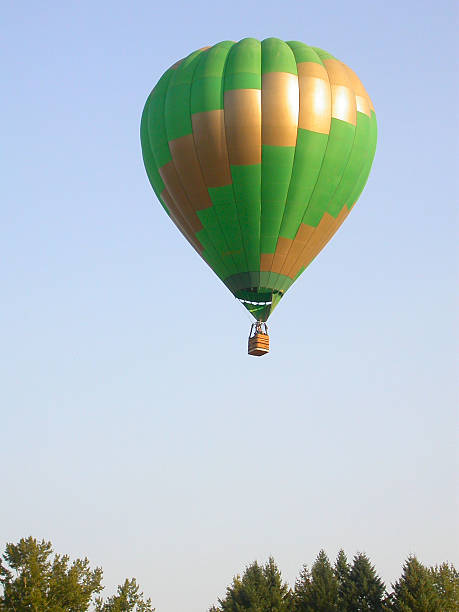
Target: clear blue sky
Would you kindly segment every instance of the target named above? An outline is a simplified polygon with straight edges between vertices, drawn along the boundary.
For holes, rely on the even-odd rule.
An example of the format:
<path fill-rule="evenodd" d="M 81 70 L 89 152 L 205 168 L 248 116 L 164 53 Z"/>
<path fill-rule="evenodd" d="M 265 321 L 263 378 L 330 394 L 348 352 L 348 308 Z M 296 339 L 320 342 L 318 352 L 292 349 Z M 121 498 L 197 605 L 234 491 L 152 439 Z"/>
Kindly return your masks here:
<path fill-rule="evenodd" d="M 254 559 L 264 561 L 271 553 L 292 584 L 302 563 L 310 563 L 322 546 L 332 558 L 342 546 L 349 555 L 365 550 L 388 582 L 394 579 L 409 552 L 430 564 L 448 560 L 459 566 L 457 519 L 457 394 L 454 381 L 455 205 L 458 194 L 454 121 L 457 106 L 454 2 L 439 1 L 337 2 L 207 2 L 5 2 L 1 5 L 2 113 L 1 369 L 0 373 L 2 496 L 0 507 L 0 545 L 30 534 L 52 540 L 56 549 L 103 566 L 109 588 L 134 575 L 160 612 L 202 612 L 222 595 L 233 575 Z M 379 142 L 374 166 L 364 194 L 339 233 L 292 288 L 271 319 L 272 354 L 259 360 L 245 355 L 249 316 L 181 237 L 156 200 L 142 166 L 138 125 L 145 98 L 163 71 L 176 60 L 204 45 L 247 36 L 296 39 L 328 50 L 356 70 L 373 98 L 379 124 Z"/>

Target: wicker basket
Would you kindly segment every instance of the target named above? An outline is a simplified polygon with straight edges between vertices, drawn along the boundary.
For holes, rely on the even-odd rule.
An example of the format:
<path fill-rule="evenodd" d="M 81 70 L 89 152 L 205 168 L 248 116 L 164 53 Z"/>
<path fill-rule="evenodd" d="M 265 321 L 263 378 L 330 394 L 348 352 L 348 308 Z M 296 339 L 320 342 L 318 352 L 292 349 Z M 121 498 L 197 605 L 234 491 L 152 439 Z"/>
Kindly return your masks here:
<path fill-rule="evenodd" d="M 261 356 L 269 352 L 269 335 L 265 333 L 258 333 L 248 339 L 248 354 L 254 356 Z"/>

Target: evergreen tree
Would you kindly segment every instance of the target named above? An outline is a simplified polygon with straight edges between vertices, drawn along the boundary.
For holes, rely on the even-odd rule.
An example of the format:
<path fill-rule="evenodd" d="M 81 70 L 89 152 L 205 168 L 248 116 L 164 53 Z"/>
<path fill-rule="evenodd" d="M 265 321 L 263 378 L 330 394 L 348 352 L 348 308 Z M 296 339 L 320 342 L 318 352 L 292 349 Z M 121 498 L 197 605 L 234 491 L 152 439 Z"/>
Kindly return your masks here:
<path fill-rule="evenodd" d="M 291 594 L 288 585 L 282 581 L 281 574 L 271 556 L 264 566 L 259 565 L 256 561 L 247 567 L 242 577 L 236 576 L 231 584 L 227 589 L 225 599 L 219 599 L 219 605 L 211 607 L 210 612 L 241 612 L 245 611 L 256 612 L 290 612 Z"/>
<path fill-rule="evenodd" d="M 144 601 L 143 593 L 139 593 L 139 588 L 134 577 L 130 580 L 126 579 L 123 585 L 118 586 L 117 594 L 107 599 L 105 602 L 100 598 L 96 600 L 96 612 L 155 612 L 151 605 L 151 600 Z"/>
<path fill-rule="evenodd" d="M 454 566 L 447 563 L 443 563 L 430 569 L 433 580 L 434 587 L 438 595 L 442 612 L 457 612 L 459 609 L 459 573 Z"/>
<path fill-rule="evenodd" d="M 302 566 L 299 577 L 296 581 L 294 590 L 293 595 L 294 611 L 299 612 L 304 609 L 303 606 L 307 600 L 309 592 L 312 587 L 312 578 L 311 573 L 306 564 Z"/>
<path fill-rule="evenodd" d="M 334 568 L 335 575 L 339 583 L 343 583 L 348 581 L 349 579 L 351 569 L 349 564 L 345 553 L 343 549 L 340 549 L 337 556 Z"/>
<path fill-rule="evenodd" d="M 415 556 L 410 556 L 404 564 L 401 578 L 393 585 L 392 604 L 392 609 L 396 612 L 444 612 L 438 591 L 435 586 L 434 576 L 433 572 L 420 563 Z"/>
<path fill-rule="evenodd" d="M 343 549 L 340 549 L 339 553 L 338 553 L 334 568 L 334 572 L 338 583 L 338 595 L 337 599 L 339 612 L 352 612 L 351 606 L 353 586 L 350 577 L 351 569 Z"/>
<path fill-rule="evenodd" d="M 365 554 L 359 553 L 354 558 L 352 567 L 349 576 L 349 581 L 350 585 L 346 597 L 348 598 L 346 603 L 347 609 L 353 612 L 379 612 L 385 610 L 385 586 L 382 580 L 378 577 L 374 568 Z"/>
<path fill-rule="evenodd" d="M 150 600 L 144 601 L 135 580 L 126 580 L 124 584 L 118 588 L 118 593 L 105 602 L 100 598 L 93 598 L 103 590 L 101 568 L 91 569 L 88 559 L 77 559 L 71 563 L 68 555 L 54 554 L 51 543 L 30 538 L 22 539 L 16 544 L 8 543 L 0 563 L 0 584 L 4 591 L 0 595 L 0 610 L 19 612 L 86 612 L 94 602 L 97 612 L 153 612 Z"/>
<path fill-rule="evenodd" d="M 0 600 L 4 609 L 19 612 L 46 610 L 50 612 L 83 612 L 87 610 L 94 594 L 101 592 L 102 569 L 91 570 L 87 559 L 77 559 L 70 565 L 68 556 L 55 555 L 53 560 L 51 543 L 43 540 L 40 542 L 33 538 L 20 539 L 18 544 L 9 543 L 3 556 L 6 566 L 0 559 L 0 581 L 3 587 L 3 595 Z"/>
<path fill-rule="evenodd" d="M 314 563 L 310 573 L 305 566 L 295 586 L 295 610 L 299 612 L 340 612 L 338 606 L 338 582 L 328 558 L 325 552 L 321 549 Z"/>
<path fill-rule="evenodd" d="M 272 557 L 270 557 L 263 569 L 263 573 L 266 585 L 267 594 L 265 612 L 289 612 L 292 599 L 291 591 L 288 585 L 282 581 L 281 573 Z"/>

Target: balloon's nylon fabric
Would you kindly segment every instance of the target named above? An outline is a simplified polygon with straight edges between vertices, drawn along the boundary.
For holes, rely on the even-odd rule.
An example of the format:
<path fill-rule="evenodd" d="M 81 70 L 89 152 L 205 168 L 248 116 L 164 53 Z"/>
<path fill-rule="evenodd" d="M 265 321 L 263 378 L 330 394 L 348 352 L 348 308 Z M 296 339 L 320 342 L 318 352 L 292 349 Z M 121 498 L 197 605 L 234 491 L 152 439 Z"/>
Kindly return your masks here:
<path fill-rule="evenodd" d="M 227 41 L 194 52 L 165 72 L 147 99 L 141 121 L 141 144 L 146 171 L 155 192 L 167 212 L 183 234 L 235 296 L 239 298 L 256 318 L 265 320 L 285 292 L 327 243 L 344 220 L 363 189 L 369 174 L 376 147 L 376 118 L 370 98 L 354 71 L 324 51 L 298 42 L 286 42 L 273 38 L 262 41 L 248 38 L 236 43 Z"/>

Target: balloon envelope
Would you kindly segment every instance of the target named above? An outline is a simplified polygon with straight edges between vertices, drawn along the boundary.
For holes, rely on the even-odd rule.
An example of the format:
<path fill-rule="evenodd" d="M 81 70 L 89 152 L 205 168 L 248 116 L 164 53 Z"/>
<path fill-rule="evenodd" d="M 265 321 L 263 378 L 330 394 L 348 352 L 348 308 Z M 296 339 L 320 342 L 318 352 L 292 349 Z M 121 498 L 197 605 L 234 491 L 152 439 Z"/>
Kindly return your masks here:
<path fill-rule="evenodd" d="M 141 120 L 141 144 L 147 174 L 157 196 L 166 211 L 182 233 L 228 288 L 258 320 L 266 320 L 285 292 L 311 262 L 339 228 L 358 198 L 368 178 L 376 147 L 376 119 L 372 102 L 357 76 L 351 69 L 327 52 L 300 42 L 284 42 L 274 37 L 261 41 L 248 38 L 237 42 L 225 41 L 192 53 L 165 72 L 147 99 Z"/>

